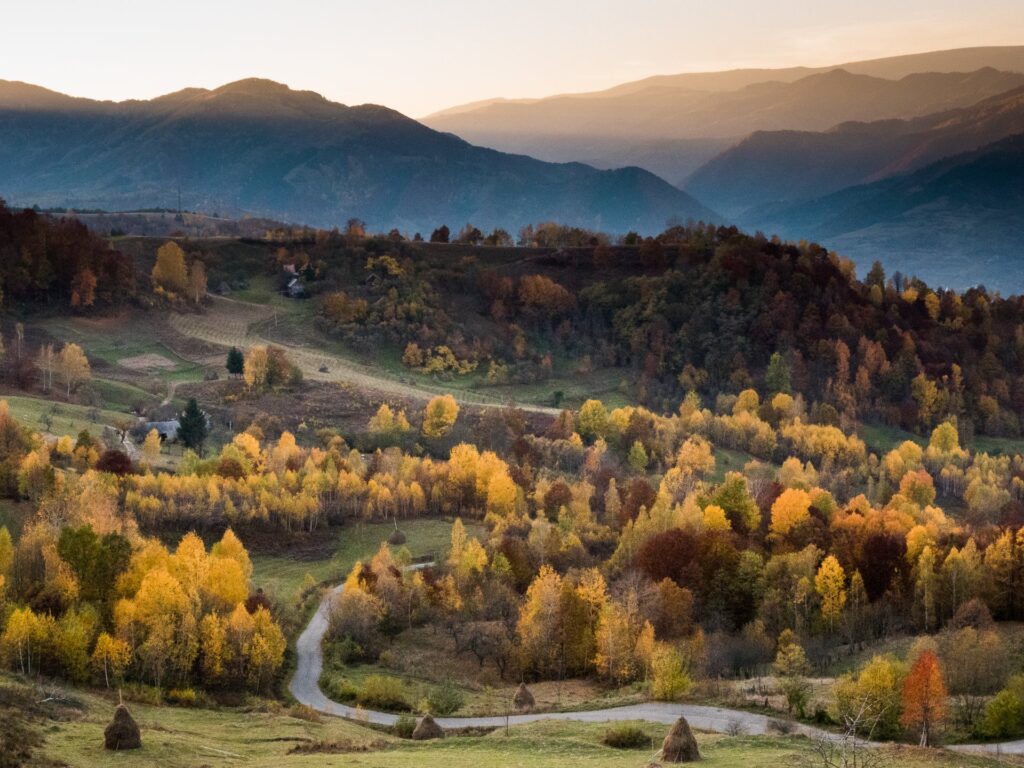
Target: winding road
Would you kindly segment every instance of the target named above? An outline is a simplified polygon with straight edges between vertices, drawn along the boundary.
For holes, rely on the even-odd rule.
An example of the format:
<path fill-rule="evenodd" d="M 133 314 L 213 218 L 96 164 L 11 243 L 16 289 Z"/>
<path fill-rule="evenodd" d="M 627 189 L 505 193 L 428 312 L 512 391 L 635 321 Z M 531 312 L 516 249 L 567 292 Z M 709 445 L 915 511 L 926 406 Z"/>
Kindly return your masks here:
<path fill-rule="evenodd" d="M 523 724 L 543 720 L 565 720 L 585 722 L 600 722 L 640 720 L 670 725 L 683 715 L 694 729 L 720 733 L 741 733 L 755 735 L 767 733 L 774 718 L 746 711 L 702 705 L 648 702 L 639 704 L 593 710 L 579 711 L 512 714 L 508 716 L 441 717 L 435 719 L 444 730 L 472 727 L 499 727 Z M 297 667 L 288 687 L 297 701 L 321 713 L 353 719 L 360 718 L 378 725 L 393 725 L 399 717 L 394 714 L 351 707 L 328 698 L 319 687 L 319 680 L 323 667 L 322 641 L 328 628 L 330 606 L 333 599 L 344 587 L 340 585 L 327 591 L 314 615 L 296 642 Z M 997 743 L 953 745 L 947 748 L 960 752 L 974 752 L 1006 754 L 1024 754 L 1024 740 Z M 793 732 L 812 737 L 837 738 L 837 734 L 802 724 L 794 724 Z"/>

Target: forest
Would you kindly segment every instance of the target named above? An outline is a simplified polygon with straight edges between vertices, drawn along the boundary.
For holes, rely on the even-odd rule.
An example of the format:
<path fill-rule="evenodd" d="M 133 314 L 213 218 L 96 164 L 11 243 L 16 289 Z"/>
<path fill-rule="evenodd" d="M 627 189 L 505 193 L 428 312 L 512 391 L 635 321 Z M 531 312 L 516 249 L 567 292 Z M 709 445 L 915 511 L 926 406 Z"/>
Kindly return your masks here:
<path fill-rule="evenodd" d="M 429 659 L 447 658 L 494 686 L 581 684 L 577 708 L 602 700 L 724 703 L 873 738 L 929 744 L 1014 738 L 1024 734 L 1024 677 L 1019 664 L 1024 613 L 1024 455 L 1007 436 L 1019 435 L 1019 300 L 976 290 L 956 294 L 874 268 L 860 281 L 852 264 L 809 243 L 790 244 L 703 224 L 668 229 L 657 238 L 620 238 L 545 224 L 522 231 L 515 246 L 506 233 L 434 231 L 431 243 L 348 231 L 274 235 L 258 242 L 124 241 L 123 255 L 74 226 L 29 213 L 8 215 L 9 243 L 40 269 L 52 258 L 25 233 L 69 231 L 82 240 L 81 261 L 52 260 L 71 276 L 118 263 L 132 274 L 104 298 L 81 302 L 80 280 L 5 284 L 5 295 L 21 295 L 13 334 L 0 333 L 6 402 L 0 403 L 0 505 L 13 505 L 0 532 L 0 663 L 14 674 L 127 693 L 132 700 L 215 707 L 249 696 L 288 700 L 296 637 L 338 577 L 344 586 L 329 599 L 321 690 L 334 701 L 396 713 L 479 713 L 482 695 L 470 680 L 410 678 L 401 657 L 415 647 Z M 124 317 L 196 317 L 213 310 L 209 287 L 224 284 L 241 295 L 255 276 L 279 286 L 301 279 L 309 298 L 274 297 L 285 314 L 281 344 L 262 338 L 245 347 L 203 346 L 205 378 L 168 391 L 167 402 L 96 431 L 60 432 L 51 419 L 29 424 L 11 410 L 25 394 L 71 405 L 113 369 L 84 336 L 59 339 L 38 323 L 53 311 L 99 323 L 115 304 Z M 401 365 L 455 391 L 415 398 L 364 394 L 328 381 L 306 381 L 317 368 L 289 338 L 300 317 L 325 340 L 393 350 Z M 544 379 L 566 365 L 631 372 L 635 383 L 611 403 L 594 396 L 568 407 L 471 404 L 454 386 L 465 376 L 512 383 Z M 260 564 L 289 559 L 289 574 L 322 542 L 360 540 L 364 530 L 383 531 L 332 580 L 314 565 L 293 591 L 272 588 Z M 346 428 L 314 419 L 302 399 L 312 393 L 353 402 Z M 424 523 L 443 524 L 444 544 L 409 548 L 407 532 Z M 280 398 L 298 413 L 285 419 Z"/>

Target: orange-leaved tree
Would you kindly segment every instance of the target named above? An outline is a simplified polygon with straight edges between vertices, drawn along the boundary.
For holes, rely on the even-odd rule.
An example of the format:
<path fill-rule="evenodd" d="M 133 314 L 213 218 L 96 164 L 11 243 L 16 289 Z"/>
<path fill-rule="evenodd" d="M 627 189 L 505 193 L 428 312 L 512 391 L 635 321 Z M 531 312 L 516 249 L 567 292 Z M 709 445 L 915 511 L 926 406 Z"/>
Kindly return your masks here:
<path fill-rule="evenodd" d="M 910 729 L 920 728 L 920 746 L 928 746 L 933 732 L 942 722 L 945 717 L 948 695 L 938 658 L 933 651 L 926 650 L 921 653 L 904 681 L 902 696 L 902 707 L 901 724 Z"/>

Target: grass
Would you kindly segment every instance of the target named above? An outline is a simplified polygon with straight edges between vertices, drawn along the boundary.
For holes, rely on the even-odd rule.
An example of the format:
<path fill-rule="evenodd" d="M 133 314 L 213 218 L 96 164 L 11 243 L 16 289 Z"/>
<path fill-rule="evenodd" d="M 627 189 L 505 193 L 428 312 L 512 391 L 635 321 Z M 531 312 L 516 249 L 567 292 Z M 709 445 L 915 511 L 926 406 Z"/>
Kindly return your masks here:
<path fill-rule="evenodd" d="M 85 428 L 95 436 L 101 436 L 105 426 L 112 425 L 118 420 L 125 418 L 125 413 L 86 406 L 52 401 L 28 396 L 0 396 L 0 398 L 7 401 L 12 415 L 30 428 L 56 435 L 68 435 L 75 436 Z M 50 420 L 49 428 L 44 420 L 47 415 Z"/>
<path fill-rule="evenodd" d="M 91 693 L 71 692 L 80 703 L 66 719 L 53 719 L 37 725 L 45 740 L 34 757 L 33 764 L 57 764 L 75 767 L 143 765 L 159 768 L 181 768 L 196 766 L 244 766 L 254 768 L 284 768 L 312 766 L 362 766 L 370 768 L 547 768 L 576 765 L 592 768 L 635 768 L 649 763 L 669 727 L 645 722 L 630 723 L 648 738 L 642 749 L 616 749 L 601 743 L 610 726 L 602 723 L 543 722 L 494 731 L 484 736 L 450 736 L 443 740 L 420 743 L 404 740 L 339 719 L 326 717 L 315 723 L 274 707 L 211 710 L 152 707 L 129 702 L 129 708 L 140 726 L 143 746 L 139 752 L 112 753 L 102 749 L 102 733 L 113 712 L 113 698 Z M 812 742 L 797 736 L 731 736 L 697 733 L 697 739 L 704 758 L 702 765 L 717 767 L 773 768 L 780 765 L 812 765 Z M 994 768 L 1001 763 L 994 759 L 906 747 L 884 747 L 889 765 L 904 768 Z"/>
<path fill-rule="evenodd" d="M 715 471 L 711 478 L 712 482 L 718 483 L 722 482 L 728 472 L 742 472 L 749 461 L 760 461 L 750 454 L 745 452 L 726 448 L 714 447 Z"/>
<path fill-rule="evenodd" d="M 333 546 L 327 546 L 305 558 L 287 553 L 252 553 L 255 583 L 280 599 L 291 598 L 300 588 L 308 573 L 319 583 L 342 581 L 357 560 L 370 558 L 395 528 L 392 522 L 347 525 L 341 529 Z M 432 554 L 443 556 L 449 546 L 452 521 L 436 519 L 413 519 L 400 522 L 400 527 L 407 535 L 406 547 L 413 556 Z M 480 528 L 471 524 L 466 529 L 472 534 L 480 535 Z"/>

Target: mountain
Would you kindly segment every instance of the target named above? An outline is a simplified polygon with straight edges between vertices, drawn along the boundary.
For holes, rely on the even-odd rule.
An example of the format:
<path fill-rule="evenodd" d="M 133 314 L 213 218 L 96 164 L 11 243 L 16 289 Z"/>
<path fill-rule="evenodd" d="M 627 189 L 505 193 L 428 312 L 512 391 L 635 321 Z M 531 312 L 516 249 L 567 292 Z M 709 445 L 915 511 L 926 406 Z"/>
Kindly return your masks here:
<path fill-rule="evenodd" d="M 972 106 L 912 119 L 845 123 L 823 132 L 803 131 L 757 131 L 694 172 L 684 188 L 721 212 L 754 227 L 763 226 L 756 214 L 757 208 L 824 196 L 848 186 L 861 185 L 923 167 L 942 158 L 967 152 L 1020 132 L 1024 127 L 1024 88 L 1018 88 Z"/>
<path fill-rule="evenodd" d="M 513 231 L 525 223 L 548 220 L 611 231 L 660 231 L 669 219 L 714 218 L 714 214 L 685 193 L 638 167 L 603 172 L 579 163 L 555 164 L 474 146 L 461 139 L 431 129 L 388 108 L 376 105 L 346 106 L 266 80 L 249 79 L 211 90 L 191 88 L 147 101 L 105 102 L 74 98 L 26 84 L 0 81 L 0 194 L 20 204 L 116 210 L 177 206 L 230 215 L 251 214 L 327 227 L 343 225 L 350 216 L 364 219 L 371 228 L 429 232 L 443 222 L 457 228 L 468 221 L 485 230 L 499 225 Z"/>
<path fill-rule="evenodd" d="M 815 239 L 859 262 L 862 268 L 879 258 L 890 268 L 921 277 L 929 283 L 961 288 L 979 283 L 1008 295 L 1024 293 L 1020 268 L 1024 247 L 1020 236 L 1024 229 L 1024 132 L 975 150 L 944 159 L 913 172 L 843 190 L 815 200 L 761 210 L 758 215 L 766 230 L 788 237 Z"/>
<path fill-rule="evenodd" d="M 603 168 L 635 163 L 675 183 L 682 183 L 696 168 L 755 130 L 824 130 L 842 122 L 910 118 L 969 105 L 1024 84 L 1024 46 L 1015 47 L 964 49 L 842 64 L 833 67 L 748 70 L 653 77 L 593 93 L 563 95 L 531 100 L 489 100 L 446 110 L 424 118 L 425 125 L 457 135 L 473 143 L 507 151 L 523 152 L 548 161 L 586 161 Z"/>

